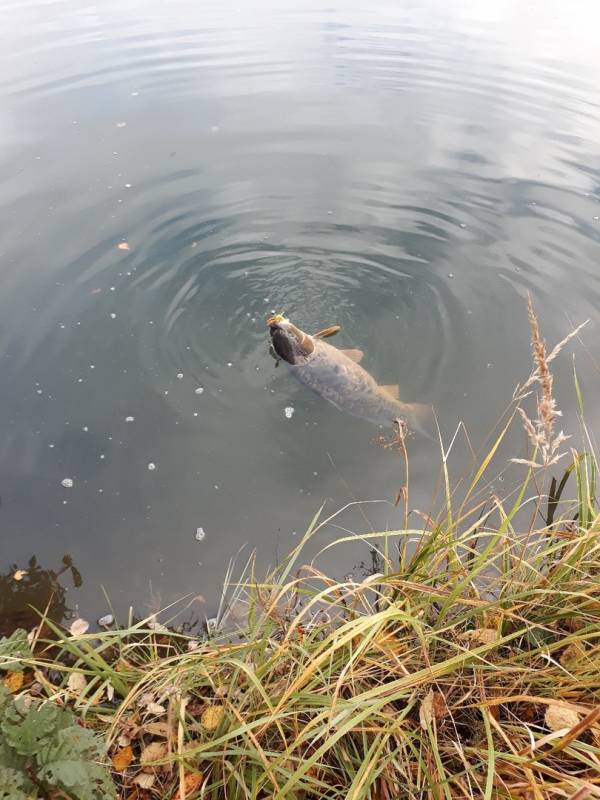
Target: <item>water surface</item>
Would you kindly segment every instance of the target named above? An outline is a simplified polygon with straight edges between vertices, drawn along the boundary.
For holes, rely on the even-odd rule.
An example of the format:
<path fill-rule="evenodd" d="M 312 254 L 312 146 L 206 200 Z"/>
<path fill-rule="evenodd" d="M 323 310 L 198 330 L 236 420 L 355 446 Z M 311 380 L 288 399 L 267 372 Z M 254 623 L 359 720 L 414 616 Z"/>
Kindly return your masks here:
<path fill-rule="evenodd" d="M 528 369 L 526 294 L 531 293 L 549 341 L 563 337 L 574 323 L 590 316 L 583 383 L 600 355 L 594 320 L 600 297 L 600 113 L 597 3 L 435 1 L 358 3 L 203 2 L 7 0 L 0 10 L 2 69 L 0 73 L 0 365 L 2 372 L 0 419 L 0 569 L 26 568 L 31 555 L 56 575 L 67 552 L 84 578 L 82 587 L 68 589 L 67 605 L 88 617 L 105 609 L 102 585 L 117 609 L 161 606 L 188 592 L 204 596 L 211 611 L 228 561 L 241 547 L 258 548 L 261 564 L 273 563 L 294 544 L 324 499 L 331 511 L 354 499 L 392 499 L 403 478 L 399 459 L 374 443 L 378 430 L 335 411 L 275 367 L 268 353 L 265 317 L 283 309 L 307 331 L 338 322 L 344 328 L 334 343 L 366 350 L 364 365 L 383 383 L 399 382 L 403 400 L 435 403 L 445 436 L 465 419 L 476 443 L 490 430 Z M 410 444 L 414 504 L 426 503 L 435 478 L 432 446 L 416 439 Z M 355 530 L 401 525 L 401 513 L 388 504 L 347 513 L 339 523 Z M 569 358 L 558 367 L 559 397 L 568 422 L 574 418 Z M 346 571 L 349 557 L 330 552 L 327 567 Z M 322 532 L 318 545 L 333 541 L 336 530 Z M 364 545 L 351 558 L 366 557 Z"/>

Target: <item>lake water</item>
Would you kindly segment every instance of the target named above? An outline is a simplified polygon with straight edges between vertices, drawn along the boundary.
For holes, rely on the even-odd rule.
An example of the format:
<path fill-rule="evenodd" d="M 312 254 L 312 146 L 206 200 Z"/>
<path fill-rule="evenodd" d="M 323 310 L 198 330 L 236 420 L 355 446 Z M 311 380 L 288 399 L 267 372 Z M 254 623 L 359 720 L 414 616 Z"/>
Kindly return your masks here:
<path fill-rule="evenodd" d="M 70 554 L 84 583 L 67 591 L 66 605 L 88 618 L 106 610 L 104 589 L 119 612 L 132 603 L 143 612 L 192 592 L 206 597 L 200 613 L 212 613 L 229 557 L 257 548 L 260 564 L 274 563 L 293 546 L 324 499 L 330 512 L 352 500 L 392 500 L 404 474 L 398 457 L 374 443 L 378 429 L 337 412 L 297 383 L 269 357 L 265 318 L 281 309 L 309 332 L 337 322 L 344 329 L 332 343 L 366 350 L 364 365 L 382 384 L 399 382 L 403 400 L 433 402 L 446 437 L 465 419 L 476 444 L 491 429 L 530 367 L 525 297 L 530 291 L 549 342 L 563 337 L 575 322 L 593 319 L 578 350 L 584 386 L 592 387 L 600 352 L 594 320 L 600 301 L 600 5 L 594 0 L 570 3 L 503 0 L 336 2 L 206 2 L 5 0 L 0 9 L 0 199 L 3 225 L 0 241 L 0 569 L 9 575 L 35 555 L 44 569 L 58 571 L 64 554 Z M 427 503 L 437 472 L 436 447 L 416 437 L 410 441 L 413 505 Z M 382 503 L 344 514 L 339 525 L 355 531 L 400 526 L 402 512 Z M 559 398 L 571 425 L 575 408 L 569 356 L 557 365 Z M 353 568 L 348 556 L 330 550 L 324 564 L 335 571 Z M 315 545 L 329 544 L 341 530 L 328 527 Z M 365 546 L 357 546 L 351 561 L 369 557 Z M 15 588 L 12 577 L 3 581 L 5 596 Z M 589 423 L 599 416 L 590 398 Z"/>

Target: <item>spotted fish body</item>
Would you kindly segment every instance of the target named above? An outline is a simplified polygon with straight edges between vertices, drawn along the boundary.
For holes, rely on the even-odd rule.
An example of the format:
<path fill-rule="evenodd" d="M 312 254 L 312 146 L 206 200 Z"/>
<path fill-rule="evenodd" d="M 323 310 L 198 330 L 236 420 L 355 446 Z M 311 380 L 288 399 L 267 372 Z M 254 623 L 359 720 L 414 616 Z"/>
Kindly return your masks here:
<path fill-rule="evenodd" d="M 285 361 L 294 377 L 340 410 L 379 425 L 391 425 L 399 418 L 405 420 L 412 429 L 421 430 L 423 417 L 428 411 L 428 407 L 417 404 L 406 404 L 397 399 L 397 387 L 382 387 L 358 362 L 363 354 L 359 351 L 346 351 L 338 349 L 317 336 L 311 336 L 301 331 L 286 320 L 276 317 L 269 321 L 273 347 L 276 353 Z"/>

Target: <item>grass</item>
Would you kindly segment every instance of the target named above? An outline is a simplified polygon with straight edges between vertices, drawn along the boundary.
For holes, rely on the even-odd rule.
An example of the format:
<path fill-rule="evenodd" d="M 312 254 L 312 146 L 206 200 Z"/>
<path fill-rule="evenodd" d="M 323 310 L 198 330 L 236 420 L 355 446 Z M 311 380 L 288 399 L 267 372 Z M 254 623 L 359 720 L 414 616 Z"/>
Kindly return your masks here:
<path fill-rule="evenodd" d="M 522 421 L 531 439 L 531 455 L 510 468 L 523 477 L 503 498 L 490 492 L 489 478 L 510 427 L 521 422 L 514 410 L 458 497 L 448 472 L 448 453 L 442 449 L 443 503 L 437 519 L 408 513 L 408 484 L 398 494 L 406 509 L 404 529 L 360 536 L 380 549 L 382 570 L 361 581 L 331 579 L 302 558 L 307 543 L 327 521 L 317 515 L 301 542 L 284 563 L 259 580 L 251 561 L 238 581 L 229 580 L 222 611 L 233 608 L 237 624 L 200 640 L 157 624 L 153 617 L 117 630 L 71 635 L 47 620 L 39 629 L 31 658 L 20 661 L 25 681 L 19 689 L 74 707 L 84 724 L 103 733 L 121 798 L 178 798 L 391 800 L 395 798 L 525 798 L 600 798 L 600 515 L 595 499 L 596 459 L 589 450 L 559 453 L 565 439 L 553 429 L 557 414 L 547 373 L 548 357 L 533 323 L 534 372 L 514 403 L 523 406 L 526 392 L 538 388 L 537 419 Z M 406 442 L 399 435 L 399 457 L 406 458 Z M 552 473 L 561 454 L 563 459 L 558 477 Z M 350 535 L 329 546 L 343 548 Z"/>

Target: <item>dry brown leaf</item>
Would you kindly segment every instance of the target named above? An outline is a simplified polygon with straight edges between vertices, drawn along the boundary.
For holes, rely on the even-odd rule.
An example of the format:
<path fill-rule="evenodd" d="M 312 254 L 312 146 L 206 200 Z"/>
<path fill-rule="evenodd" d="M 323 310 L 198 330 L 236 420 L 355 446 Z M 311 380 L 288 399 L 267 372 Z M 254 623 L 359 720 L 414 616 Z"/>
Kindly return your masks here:
<path fill-rule="evenodd" d="M 433 691 L 431 688 L 426 696 L 422 699 L 419 711 L 419 717 L 421 728 L 425 730 L 432 725 L 434 717 L 433 706 Z"/>
<path fill-rule="evenodd" d="M 148 789 L 151 788 L 155 781 L 155 775 L 151 773 L 141 773 L 135 777 L 133 783 L 139 786 L 144 789 Z"/>
<path fill-rule="evenodd" d="M 463 632 L 460 636 L 460 638 L 473 643 L 477 645 L 492 644 L 496 642 L 498 638 L 498 633 L 496 629 L 488 628 L 479 628 L 477 629 L 470 630 Z"/>
<path fill-rule="evenodd" d="M 145 747 L 140 756 L 140 765 L 145 768 L 152 767 L 150 766 L 161 767 L 156 762 L 162 761 L 165 757 L 168 751 L 167 745 L 162 742 L 154 742 Z"/>
<path fill-rule="evenodd" d="M 560 662 L 562 666 L 568 666 L 582 659 L 585 655 L 585 648 L 580 642 L 574 642 L 565 648 L 560 657 Z"/>
<path fill-rule="evenodd" d="M 169 726 L 166 722 L 150 722 L 143 725 L 144 732 L 153 735 L 165 738 L 169 738 L 171 730 Z"/>
<path fill-rule="evenodd" d="M 18 582 L 22 580 L 27 574 L 27 570 L 17 569 L 13 575 L 13 579 Z"/>
<path fill-rule="evenodd" d="M 146 706 L 146 711 L 156 715 L 162 715 L 166 713 L 166 708 L 162 705 L 155 702 L 149 702 Z"/>
<path fill-rule="evenodd" d="M 556 704 L 552 704 L 547 707 L 545 715 L 545 721 L 550 730 L 555 732 L 560 730 L 573 728 L 578 723 L 580 718 L 578 713 L 572 708 Z"/>
<path fill-rule="evenodd" d="M 185 773 L 183 788 L 184 786 L 184 794 L 186 798 L 196 792 L 202 783 L 204 777 L 202 773 Z"/>
<path fill-rule="evenodd" d="M 216 729 L 222 721 L 224 714 L 224 710 L 223 706 L 215 705 L 205 709 L 201 717 L 201 725 L 208 730 L 212 731 Z"/>
<path fill-rule="evenodd" d="M 130 765 L 133 759 L 133 751 L 131 746 L 127 745 L 118 751 L 112 758 L 112 765 L 115 771 L 122 772 Z"/>
<path fill-rule="evenodd" d="M 78 618 L 73 622 L 69 628 L 71 635 L 76 636 L 85 634 L 89 628 L 89 622 L 81 618 Z"/>
<path fill-rule="evenodd" d="M 69 676 L 67 683 L 67 687 L 70 693 L 79 696 L 85 689 L 87 685 L 87 681 L 85 677 L 82 673 L 76 672 L 72 672 Z"/>
<path fill-rule="evenodd" d="M 3 681 L 5 687 L 10 693 L 14 694 L 20 690 L 24 682 L 24 671 L 14 671 L 7 674 Z"/>
<path fill-rule="evenodd" d="M 118 249 L 125 251 L 129 251 L 130 247 L 128 243 L 126 242 L 121 242 L 117 244 Z"/>

